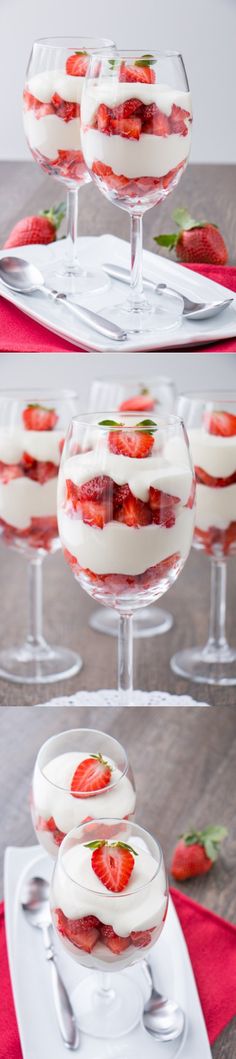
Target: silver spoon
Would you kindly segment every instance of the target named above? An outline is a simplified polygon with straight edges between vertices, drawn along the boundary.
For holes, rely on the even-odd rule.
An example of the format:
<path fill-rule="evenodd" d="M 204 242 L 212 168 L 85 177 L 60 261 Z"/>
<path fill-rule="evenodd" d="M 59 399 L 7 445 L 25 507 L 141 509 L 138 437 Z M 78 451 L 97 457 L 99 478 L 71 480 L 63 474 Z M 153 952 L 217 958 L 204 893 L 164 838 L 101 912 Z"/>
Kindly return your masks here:
<path fill-rule="evenodd" d="M 3 284 L 9 289 L 15 292 L 28 295 L 38 290 L 50 297 L 57 302 L 63 302 L 66 308 L 94 330 L 98 332 L 109 339 L 122 342 L 127 339 L 127 332 L 98 314 L 83 306 L 69 300 L 65 294 L 52 290 L 45 285 L 43 275 L 37 267 L 22 258 L 8 255 L 0 258 L 0 278 Z"/>
<path fill-rule="evenodd" d="M 204 320 L 215 316 L 224 311 L 233 301 L 233 296 L 221 301 L 216 301 L 211 303 L 201 302 L 196 302 L 190 299 L 181 292 L 169 287 L 166 283 L 157 283 L 144 277 L 144 287 L 149 289 L 157 293 L 161 293 L 162 291 L 166 290 L 170 293 L 179 295 L 183 301 L 183 317 L 192 320 Z M 130 273 L 128 269 L 109 263 L 103 263 L 103 269 L 107 274 L 116 279 L 129 284 L 130 282 Z"/>
<path fill-rule="evenodd" d="M 49 902 L 49 885 L 46 880 L 40 877 L 31 877 L 24 885 L 21 894 L 21 905 L 28 919 L 31 926 L 41 929 L 46 953 L 46 960 L 49 962 L 51 969 L 53 992 L 56 1011 L 60 1032 L 66 1047 L 73 1050 L 78 1048 L 79 1044 L 79 1032 L 68 994 L 59 973 L 55 960 L 54 952 L 52 944 L 52 926 Z"/>
<path fill-rule="evenodd" d="M 176 1003 L 162 996 L 154 987 L 151 965 L 145 962 L 145 971 L 152 988 L 151 996 L 145 1005 L 143 1015 L 143 1023 L 147 1031 L 158 1040 L 162 1041 L 173 1040 L 179 1037 L 183 1033 L 185 1022 L 185 1018 L 184 1013 L 180 1006 Z"/>

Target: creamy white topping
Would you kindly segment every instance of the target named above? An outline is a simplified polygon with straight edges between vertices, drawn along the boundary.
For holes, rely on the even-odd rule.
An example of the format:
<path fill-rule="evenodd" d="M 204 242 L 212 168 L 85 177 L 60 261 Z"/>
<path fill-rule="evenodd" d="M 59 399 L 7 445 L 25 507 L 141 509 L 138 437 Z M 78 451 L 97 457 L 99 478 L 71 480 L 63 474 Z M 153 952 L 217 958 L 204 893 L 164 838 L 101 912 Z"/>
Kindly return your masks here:
<path fill-rule="evenodd" d="M 205 531 L 210 527 L 214 527 L 218 529 L 226 529 L 232 521 L 236 522 L 236 484 L 222 488 L 210 488 L 198 483 L 196 493 L 196 527 Z"/>
<path fill-rule="evenodd" d="M 64 437 L 63 431 L 59 430 L 45 431 L 29 431 L 19 428 L 0 428 L 0 461 L 10 465 L 19 463 L 24 452 L 27 452 L 33 459 L 41 461 L 50 461 L 59 467 L 60 459 L 60 443 Z"/>
<path fill-rule="evenodd" d="M 66 74 L 64 70 L 59 69 L 55 70 L 44 71 L 31 77 L 27 84 L 27 89 L 35 98 L 43 103 L 49 103 L 52 96 L 56 93 L 65 101 L 80 103 L 81 99 L 84 82 L 84 78 L 79 77 Z"/>
<path fill-rule="evenodd" d="M 166 174 L 188 158 L 191 140 L 190 130 L 186 137 L 176 134 L 171 134 L 166 137 L 147 134 L 141 134 L 139 141 L 116 135 L 106 135 L 94 129 L 89 129 L 83 132 L 81 128 L 81 141 L 86 164 L 91 170 L 95 159 L 111 167 L 114 173 L 124 175 L 129 178 L 136 178 L 142 176 L 160 178 Z"/>
<path fill-rule="evenodd" d="M 75 118 L 67 122 L 55 114 L 50 114 L 38 119 L 33 110 L 24 111 L 23 118 L 24 128 L 27 139 L 32 150 L 37 150 L 50 160 L 54 160 L 59 150 L 76 151 L 81 150 L 80 125 L 80 118 Z"/>
<path fill-rule="evenodd" d="M 76 557 L 79 563 L 84 569 L 88 569 L 97 574 L 109 574 L 113 573 L 133 576 L 143 573 L 148 569 L 177 552 L 180 554 L 183 563 L 186 559 L 191 546 L 194 518 L 194 511 L 186 508 L 181 508 L 176 515 L 175 525 L 169 529 L 164 526 L 151 525 L 135 528 L 113 521 L 106 524 L 102 530 L 86 524 L 80 519 L 69 518 L 64 511 L 59 510 L 58 517 L 59 531 L 62 545 Z"/>
<path fill-rule="evenodd" d="M 191 469 L 187 463 L 173 463 L 163 454 L 155 454 L 145 458 L 133 458 L 113 453 L 102 443 L 100 447 L 71 457 L 65 461 L 60 471 L 58 491 L 58 498 L 59 506 L 63 504 L 65 488 L 65 480 L 70 479 L 77 485 L 81 485 L 100 475 L 107 475 L 118 485 L 128 484 L 134 496 L 144 501 L 148 500 L 150 486 L 164 491 L 180 499 L 184 505 L 187 502 L 191 487 Z M 188 457 L 185 451 L 185 461 Z M 185 446 L 181 448 L 185 450 Z"/>
<path fill-rule="evenodd" d="M 119 82 L 115 72 L 113 77 L 90 80 L 86 84 L 82 97 L 81 108 L 81 117 L 83 126 L 90 124 L 101 102 L 112 109 L 125 102 L 130 99 L 137 99 L 146 105 L 153 103 L 165 114 L 169 116 L 171 112 L 173 103 L 192 114 L 191 93 L 178 90 L 166 84 L 156 83 L 152 84 L 148 84 L 132 82 Z"/>
<path fill-rule="evenodd" d="M 65 834 L 73 828 L 81 824 L 85 818 L 90 817 L 97 819 L 104 817 L 124 818 L 134 814 L 136 797 L 131 783 L 127 775 L 123 776 L 112 760 L 105 755 L 106 759 L 112 768 L 110 784 L 96 795 L 87 796 L 76 798 L 71 793 L 71 782 L 76 769 L 81 762 L 90 756 L 89 746 L 87 753 L 74 751 L 61 754 L 52 759 L 41 771 L 36 763 L 33 780 L 33 800 L 36 812 L 46 820 L 53 817 L 59 830 Z"/>
<path fill-rule="evenodd" d="M 129 842 L 138 853 L 132 874 L 127 886 L 120 894 L 114 894 L 106 889 L 94 872 L 91 865 L 91 851 L 80 843 L 65 852 L 63 858 L 58 860 L 53 885 L 53 902 L 55 907 L 60 907 L 68 918 L 79 918 L 89 915 L 96 915 L 103 923 L 111 925 L 117 934 L 124 937 L 136 930 L 144 930 L 161 924 L 166 907 L 165 876 L 163 867 L 156 875 L 157 864 L 154 858 L 146 848 L 142 848 L 140 842 L 131 836 Z M 127 837 L 119 834 L 119 840 L 127 841 Z"/>
<path fill-rule="evenodd" d="M 4 484 L 0 480 L 0 518 L 12 526 L 22 530 L 26 529 L 30 524 L 31 518 L 38 518 L 56 516 L 57 477 L 53 478 L 42 484 L 31 479 L 23 477 L 21 477 Z"/>
<path fill-rule="evenodd" d="M 227 477 L 233 474 L 236 470 L 236 436 L 226 437 L 219 436 L 207 433 L 203 428 L 189 428 L 188 433 L 192 457 L 194 464 L 202 468 L 209 474 L 215 477 Z"/>

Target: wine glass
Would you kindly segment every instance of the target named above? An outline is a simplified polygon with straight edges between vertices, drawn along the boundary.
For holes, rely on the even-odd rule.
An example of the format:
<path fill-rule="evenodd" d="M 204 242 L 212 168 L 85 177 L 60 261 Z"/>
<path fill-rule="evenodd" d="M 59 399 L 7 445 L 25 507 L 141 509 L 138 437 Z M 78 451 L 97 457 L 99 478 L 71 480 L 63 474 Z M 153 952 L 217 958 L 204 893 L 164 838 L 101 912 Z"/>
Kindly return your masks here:
<path fill-rule="evenodd" d="M 98 416 L 91 414 L 74 417 L 69 428 L 63 452 L 58 485 L 58 526 L 65 558 L 83 589 L 97 601 L 115 608 L 119 615 L 119 685 L 121 702 L 131 701 L 132 685 L 132 616 L 135 611 L 159 598 L 175 581 L 184 565 L 191 546 L 194 516 L 194 478 L 186 433 L 180 420 L 174 416 L 163 418 L 154 415 L 142 419 L 134 413 L 120 413 L 116 423 L 113 413 Z"/>
<path fill-rule="evenodd" d="M 105 818 L 84 824 L 70 832 L 62 843 L 56 863 L 51 886 L 51 909 L 54 926 L 65 950 L 82 966 L 92 969 L 92 973 L 79 980 L 78 987 L 73 994 L 73 1007 L 81 1030 L 97 1037 L 119 1037 L 133 1029 L 142 1015 L 143 1001 L 136 979 L 122 973 L 124 969 L 141 960 L 147 955 L 161 934 L 167 913 L 168 901 L 168 885 L 161 847 L 151 834 L 136 823 Z M 128 882 L 118 890 L 114 891 L 113 863 L 117 866 L 117 875 L 122 875 L 122 883 L 130 871 Z M 106 834 L 109 827 L 109 840 Z"/>
<path fill-rule="evenodd" d="M 112 817 L 117 813 L 121 819 L 131 819 L 135 812 L 136 796 L 133 774 L 125 751 L 119 742 L 108 734 L 99 731 L 81 728 L 62 732 L 49 738 L 40 748 L 35 765 L 32 785 L 31 808 L 34 829 L 38 840 L 49 855 L 55 858 L 62 841 L 69 831 L 88 820 L 96 820 L 105 814 Z"/>
<path fill-rule="evenodd" d="M 51 682 L 79 673 L 82 663 L 79 655 L 65 647 L 48 645 L 43 636 L 42 625 L 42 563 L 46 556 L 56 551 L 60 546 L 57 521 L 57 481 L 61 452 L 67 427 L 72 414 L 78 409 L 76 394 L 71 391 L 52 391 L 48 389 L 32 390 L 12 390 L 0 394 L 0 536 L 4 544 L 19 551 L 28 560 L 29 618 L 29 628 L 26 640 L 21 645 L 1 649 L 0 654 L 0 675 L 12 681 L 31 683 Z"/>
<path fill-rule="evenodd" d="M 182 315 L 182 298 L 167 291 L 151 294 L 142 288 L 142 219 L 145 211 L 158 204 L 175 188 L 187 164 L 190 149 L 192 112 L 188 82 L 182 57 L 176 53 L 144 55 L 139 51 L 105 52 L 99 63 L 95 54 L 91 56 L 83 88 L 81 106 L 81 138 L 84 157 L 89 173 L 102 193 L 112 202 L 130 213 L 131 229 L 131 276 L 129 297 L 119 304 L 120 292 L 106 310 L 112 320 L 117 321 L 130 333 L 162 330 L 176 326 Z"/>
<path fill-rule="evenodd" d="M 236 685 L 236 650 L 229 647 L 226 637 L 226 580 L 227 562 L 230 557 L 236 556 L 236 393 L 220 391 L 212 392 L 185 394 L 180 400 L 180 410 L 188 430 L 189 441 L 196 474 L 196 522 L 193 543 L 196 548 L 209 556 L 211 563 L 211 590 L 209 632 L 207 642 L 204 647 L 187 648 L 177 653 L 171 661 L 172 669 L 177 673 L 199 683 L 204 682 L 216 685 Z"/>
<path fill-rule="evenodd" d="M 74 295 L 81 295 L 108 288 L 107 278 L 102 270 L 86 269 L 80 263 L 77 254 L 78 190 L 90 180 L 81 148 L 80 123 L 80 109 L 82 89 L 90 54 L 95 50 L 108 48 L 110 53 L 113 41 L 88 37 L 57 37 L 36 40 L 33 46 L 27 69 L 23 98 L 23 119 L 25 135 L 33 157 L 45 173 L 57 179 L 67 191 L 67 234 L 66 245 L 62 244 L 62 256 L 51 261 L 46 278 L 49 285 L 54 289 Z M 63 202 L 56 211 L 55 220 L 59 223 L 63 214 Z"/>
<path fill-rule="evenodd" d="M 89 404 L 89 411 L 99 412 L 112 408 L 117 411 L 135 411 L 145 415 L 153 412 L 163 414 L 174 412 L 176 397 L 176 388 L 173 380 L 165 376 L 153 376 L 140 380 L 133 376 L 129 377 L 124 374 L 123 378 L 114 378 L 96 379 L 92 382 Z M 162 608 L 153 605 L 151 608 L 143 608 L 134 615 L 133 622 L 133 638 L 144 638 L 164 633 L 172 627 L 173 623 L 172 615 Z M 98 607 L 94 610 L 88 624 L 97 631 L 114 636 L 118 635 L 118 615 L 114 609 Z"/>

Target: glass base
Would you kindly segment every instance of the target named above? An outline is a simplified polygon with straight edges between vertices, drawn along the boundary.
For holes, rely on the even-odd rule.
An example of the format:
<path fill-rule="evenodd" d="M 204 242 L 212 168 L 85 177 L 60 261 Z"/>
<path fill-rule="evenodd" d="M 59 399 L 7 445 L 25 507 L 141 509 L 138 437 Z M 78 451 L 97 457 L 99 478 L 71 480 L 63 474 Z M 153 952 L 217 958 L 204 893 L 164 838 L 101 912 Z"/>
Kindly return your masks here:
<path fill-rule="evenodd" d="M 147 638 L 167 632 L 173 626 L 173 616 L 161 608 L 154 606 L 143 608 L 134 614 L 133 619 L 133 638 Z M 113 608 L 97 608 L 93 612 L 89 621 L 90 627 L 96 631 L 115 637 L 118 636 L 119 622 L 119 615 Z"/>
<path fill-rule="evenodd" d="M 81 657 L 74 652 L 66 648 L 59 646 L 50 646 L 42 639 L 41 644 L 34 648 L 30 641 L 26 641 L 21 646 L 0 650 L 0 678 L 4 678 L 11 682 L 33 684 L 50 683 L 69 678 L 78 673 L 81 669 L 83 663 Z"/>
<path fill-rule="evenodd" d="M 112 973 L 110 977 L 110 989 L 104 990 L 101 986 L 101 976 L 94 971 L 80 982 L 77 989 L 73 993 L 71 998 L 73 1008 L 80 1030 L 94 1037 L 105 1038 L 118 1038 L 134 1029 L 141 1017 L 143 1006 L 143 998 L 139 988 L 128 975 Z"/>
<path fill-rule="evenodd" d="M 108 291 L 110 285 L 110 281 L 103 269 L 94 270 L 90 269 L 83 269 L 77 264 L 74 268 L 70 268 L 65 254 L 65 259 L 61 258 L 56 261 L 53 269 L 53 263 L 48 271 L 44 272 L 45 284 L 51 289 L 75 298 L 83 297 L 87 295 Z"/>
<path fill-rule="evenodd" d="M 171 668 L 175 673 L 192 681 L 198 683 L 204 683 L 219 686 L 227 686 L 236 684 L 236 651 L 230 649 L 226 643 L 223 647 L 216 652 L 208 643 L 203 649 L 191 648 L 178 652 L 171 660 Z"/>
<path fill-rule="evenodd" d="M 130 298 L 120 304 L 112 306 L 107 304 L 103 311 L 104 315 L 111 321 L 116 323 L 130 334 L 144 332 L 161 332 L 174 328 L 180 324 L 182 319 L 183 303 L 181 296 L 164 293 L 158 294 L 154 292 L 154 294 L 149 294 L 135 306 L 133 302 Z"/>

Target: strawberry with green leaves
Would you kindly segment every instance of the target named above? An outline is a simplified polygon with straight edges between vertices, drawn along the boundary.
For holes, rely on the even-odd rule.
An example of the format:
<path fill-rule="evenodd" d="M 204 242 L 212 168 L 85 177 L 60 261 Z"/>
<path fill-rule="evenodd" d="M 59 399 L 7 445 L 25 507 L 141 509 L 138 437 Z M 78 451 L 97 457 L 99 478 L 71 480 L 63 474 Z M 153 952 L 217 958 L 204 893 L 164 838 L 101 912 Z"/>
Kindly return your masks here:
<path fill-rule="evenodd" d="M 171 875 L 178 881 L 184 881 L 190 878 L 208 873 L 217 859 L 221 843 L 228 833 L 226 828 L 219 825 L 207 827 L 200 831 L 191 829 L 181 836 L 174 850 L 171 863 Z"/>
<path fill-rule="evenodd" d="M 84 797 L 95 794 L 108 786 L 110 782 L 112 773 L 112 768 L 100 753 L 84 759 L 77 767 L 72 778 L 71 785 L 71 792 L 74 797 Z"/>
<path fill-rule="evenodd" d="M 173 213 L 173 218 L 179 230 L 173 233 L 159 235 L 158 237 L 154 237 L 154 241 L 160 246 L 166 248 L 170 251 L 175 250 L 176 256 L 179 261 L 189 263 L 203 263 L 224 266 L 228 258 L 228 251 L 222 235 L 217 225 L 203 221 L 197 221 L 192 218 L 187 209 L 183 208 L 178 208 Z"/>
<path fill-rule="evenodd" d="M 133 871 L 137 854 L 132 847 L 125 843 L 120 841 L 110 843 L 104 840 L 99 840 L 86 844 L 86 847 L 92 850 L 92 855 L 91 862 L 93 870 L 106 889 L 115 893 L 121 893 L 127 886 Z"/>
<path fill-rule="evenodd" d="M 28 216 L 20 220 L 13 228 L 4 244 L 4 249 L 34 244 L 49 244 L 56 240 L 58 230 L 65 215 L 65 203 L 60 203 L 56 208 L 52 207 L 48 210 L 40 211 L 39 215 Z"/>

